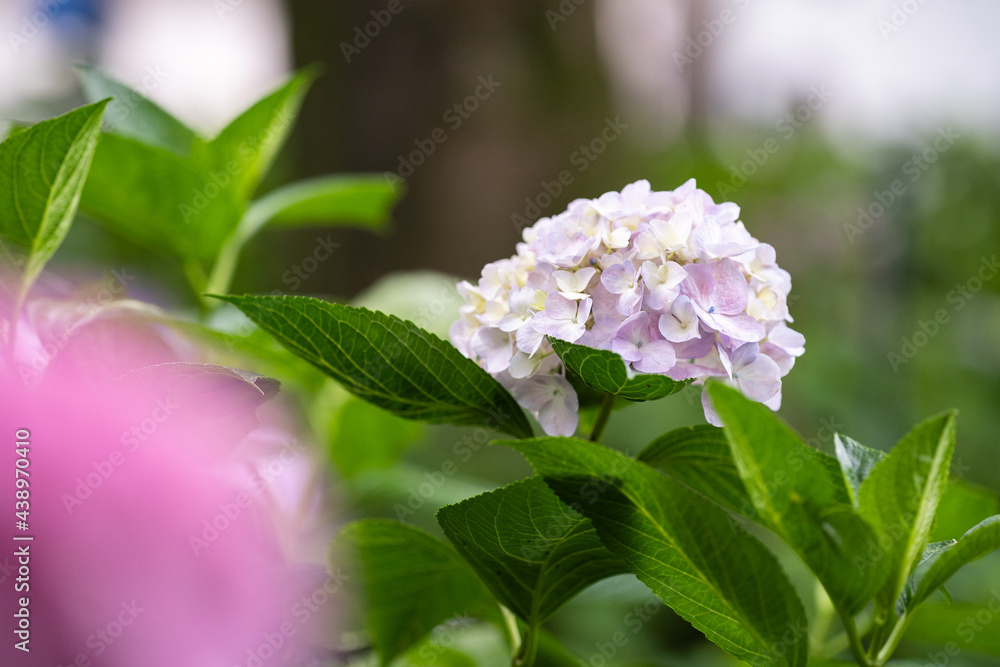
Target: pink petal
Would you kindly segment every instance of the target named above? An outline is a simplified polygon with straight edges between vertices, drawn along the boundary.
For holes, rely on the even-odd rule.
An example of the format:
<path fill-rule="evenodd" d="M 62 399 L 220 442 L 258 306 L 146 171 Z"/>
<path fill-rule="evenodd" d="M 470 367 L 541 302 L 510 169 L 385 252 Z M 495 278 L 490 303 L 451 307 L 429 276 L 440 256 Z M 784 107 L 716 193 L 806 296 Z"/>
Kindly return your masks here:
<path fill-rule="evenodd" d="M 544 313 L 549 317 L 555 320 L 571 320 L 575 318 L 577 313 L 577 305 L 576 301 L 567 298 L 557 292 L 554 292 L 547 295 L 545 302 Z"/>
<path fill-rule="evenodd" d="M 671 343 L 661 340 L 646 344 L 641 348 L 642 358 L 639 362 L 632 364 L 637 371 L 644 373 L 665 373 L 676 364 L 676 358 L 675 351 Z"/>
<path fill-rule="evenodd" d="M 710 266 L 703 264 L 691 264 L 686 266 L 687 279 L 683 282 L 683 291 L 696 303 L 703 306 L 707 311 L 711 306 L 710 300 L 715 290 L 715 279 L 713 270 Z"/>
<path fill-rule="evenodd" d="M 729 259 L 723 259 L 714 266 L 715 289 L 710 304 L 715 307 L 715 312 L 726 315 L 735 315 L 746 310 L 748 299 L 748 288 L 746 279 L 736 263 Z"/>
<path fill-rule="evenodd" d="M 631 261 L 627 261 L 611 266 L 604 270 L 601 276 L 601 282 L 609 292 L 616 294 L 620 294 L 634 287 L 636 280 L 636 273 L 635 268 Z"/>
<path fill-rule="evenodd" d="M 762 323 L 746 315 L 727 316 L 723 315 L 710 315 L 703 312 L 700 316 L 706 325 L 735 340 L 743 342 L 760 342 L 764 337 L 765 331 Z"/>
<path fill-rule="evenodd" d="M 723 426 L 721 421 L 711 402 L 711 400 L 707 391 L 703 390 L 701 398 L 705 417 L 709 424 L 719 427 Z"/>
<path fill-rule="evenodd" d="M 780 371 L 778 366 L 771 358 L 764 355 L 758 355 L 752 363 L 739 369 L 734 368 L 733 378 L 740 390 L 749 398 L 756 401 L 763 402 L 773 399 L 781 390 Z"/>

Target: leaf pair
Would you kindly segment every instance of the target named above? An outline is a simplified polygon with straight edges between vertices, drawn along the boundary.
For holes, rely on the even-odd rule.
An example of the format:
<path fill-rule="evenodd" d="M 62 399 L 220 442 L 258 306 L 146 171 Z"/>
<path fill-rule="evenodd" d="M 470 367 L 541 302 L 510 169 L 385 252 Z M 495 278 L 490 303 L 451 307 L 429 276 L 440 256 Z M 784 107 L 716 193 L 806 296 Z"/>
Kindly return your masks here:
<path fill-rule="evenodd" d="M 442 509 L 437 517 L 453 548 L 419 530 L 398 522 L 366 519 L 343 528 L 337 541 L 338 549 L 361 565 L 369 607 L 368 626 L 375 647 L 385 665 L 424 638 L 434 627 L 452 618 L 474 616 L 500 623 L 499 602 L 535 629 L 576 593 L 598 580 L 625 571 L 616 557 L 603 547 L 590 522 L 566 507 L 540 479 L 532 478 Z"/>
<path fill-rule="evenodd" d="M 889 577 L 890 560 L 880 554 L 861 564 L 856 558 L 877 541 L 877 533 L 854 507 L 837 460 L 807 446 L 765 406 L 748 400 L 731 388 L 714 383 L 707 389 L 723 423 L 733 460 L 760 523 L 773 531 L 798 553 L 823 584 L 837 608 L 850 615 L 859 613 Z"/>
<path fill-rule="evenodd" d="M 208 141 L 141 94 L 91 68 L 83 68 L 80 79 L 89 98 L 115 96 L 107 115 L 109 131 L 95 156 L 92 172 L 82 196 L 82 209 L 134 243 L 156 251 L 168 251 L 185 262 L 206 269 L 216 267 L 220 272 L 213 289 L 226 290 L 240 248 L 267 223 L 290 225 L 338 222 L 356 222 L 376 230 L 381 228 L 402 191 L 398 184 L 379 176 L 325 176 L 276 189 L 258 201 L 250 201 L 288 137 L 304 97 L 317 73 L 308 67 L 245 111 Z"/>

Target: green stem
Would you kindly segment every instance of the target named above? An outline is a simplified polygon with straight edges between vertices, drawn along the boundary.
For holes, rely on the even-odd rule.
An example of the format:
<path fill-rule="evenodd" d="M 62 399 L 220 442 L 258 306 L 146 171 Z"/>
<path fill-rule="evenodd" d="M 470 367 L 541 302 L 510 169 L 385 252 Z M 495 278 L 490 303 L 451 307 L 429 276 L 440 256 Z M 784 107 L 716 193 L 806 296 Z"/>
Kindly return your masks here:
<path fill-rule="evenodd" d="M 241 239 L 233 239 L 223 245 L 212 271 L 207 281 L 206 291 L 213 294 L 228 294 L 239 256 L 243 246 Z"/>
<path fill-rule="evenodd" d="M 891 633 L 878 653 L 873 664 L 877 667 L 882 667 L 890 658 L 900 642 L 909 624 L 911 617 L 905 614 L 898 620 L 893 628 Z"/>
<path fill-rule="evenodd" d="M 520 650 L 515 656 L 512 662 L 512 667 L 534 667 L 538 649 L 539 629 L 536 625 L 526 627 L 521 643 Z"/>
<path fill-rule="evenodd" d="M 872 635 L 867 654 L 870 659 L 874 660 L 877 653 L 884 643 L 888 629 L 888 624 L 884 619 L 881 623 L 876 622 Z"/>
<path fill-rule="evenodd" d="M 505 606 L 499 604 L 502 617 L 504 621 L 504 628 L 510 642 L 511 650 L 512 655 L 517 655 L 521 647 L 521 637 L 516 616 Z"/>
<path fill-rule="evenodd" d="M 813 654 L 819 653 L 827 644 L 827 640 L 832 622 L 836 614 L 836 610 L 823 585 L 817 580 L 815 586 L 815 602 L 816 612 L 813 624 L 812 646 L 811 650 Z"/>
<path fill-rule="evenodd" d="M 606 426 L 612 410 L 615 400 L 615 396 L 611 394 L 606 394 L 601 405 L 600 412 L 595 423 L 589 440 L 593 442 L 598 442 Z"/>
<path fill-rule="evenodd" d="M 838 610 L 848 638 L 851 651 L 857 663 L 861 667 L 873 667 L 873 665 L 869 660 L 856 628 L 854 618 Z"/>

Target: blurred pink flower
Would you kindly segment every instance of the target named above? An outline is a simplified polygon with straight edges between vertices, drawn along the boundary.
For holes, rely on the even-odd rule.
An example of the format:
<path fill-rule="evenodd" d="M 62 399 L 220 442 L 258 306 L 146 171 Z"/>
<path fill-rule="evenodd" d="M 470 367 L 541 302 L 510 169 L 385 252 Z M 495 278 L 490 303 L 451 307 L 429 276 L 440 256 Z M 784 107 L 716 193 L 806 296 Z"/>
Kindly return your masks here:
<path fill-rule="evenodd" d="M 69 336 L 40 372 L 20 373 L 28 359 L 16 359 L 0 371 L 0 501 L 7 523 L 0 561 L 4 625 L 0 664 L 147 667 L 262 667 L 305 663 L 315 622 L 330 628 L 331 608 L 296 614 L 300 600 L 329 583 L 325 566 L 307 562 L 289 529 L 290 498 L 304 499 L 311 463 L 307 449 L 276 428 L 258 428 L 257 407 L 277 390 L 277 382 L 229 369 L 170 360 L 170 346 L 120 328 L 110 337 L 103 328 Z M 103 375 L 87 362 L 118 356 L 135 368 L 145 355 L 153 364 L 116 378 L 120 365 Z M 15 646 L 22 624 L 31 632 L 25 653 Z M 42 340 L 27 324 L 21 331 L 24 340 Z M 15 470 L 22 470 L 28 485 L 16 490 Z M 306 502 L 307 511 L 316 511 L 317 502 Z"/>

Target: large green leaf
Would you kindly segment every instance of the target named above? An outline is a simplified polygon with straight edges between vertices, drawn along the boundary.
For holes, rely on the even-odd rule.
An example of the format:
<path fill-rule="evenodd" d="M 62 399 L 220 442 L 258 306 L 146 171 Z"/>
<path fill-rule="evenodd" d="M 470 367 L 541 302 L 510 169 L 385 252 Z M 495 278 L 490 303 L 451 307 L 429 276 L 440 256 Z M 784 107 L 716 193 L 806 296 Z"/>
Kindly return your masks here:
<path fill-rule="evenodd" d="M 498 600 L 531 626 L 544 622 L 563 604 L 584 588 L 597 581 L 627 571 L 617 557 L 606 549 L 589 521 L 562 503 L 541 479 L 535 477 L 440 509 L 437 514 L 438 522 L 453 545 L 470 563 Z"/>
<path fill-rule="evenodd" d="M 606 547 L 618 556 L 633 573 L 676 612 L 734 657 L 754 664 L 807 665 L 807 623 L 802 605 L 776 559 L 760 542 L 729 522 L 725 512 L 679 483 L 668 478 L 646 464 L 594 443 L 568 438 L 541 438 L 506 443 L 523 454 L 563 502 L 590 519 Z"/>
<path fill-rule="evenodd" d="M 549 340 L 554 350 L 570 372 L 592 389 L 633 401 L 642 401 L 655 400 L 676 393 L 691 383 L 691 380 L 675 381 L 664 375 L 636 375 L 630 378 L 625 364 L 621 357 L 614 352 L 590 348 L 550 337 Z"/>
<path fill-rule="evenodd" d="M 341 531 L 335 544 L 335 552 L 355 557 L 368 602 L 368 626 L 374 646 L 384 664 L 416 644 L 442 622 L 460 616 L 490 615 L 496 609 L 492 599 L 472 570 L 452 548 L 422 531 L 398 522 L 378 519 L 369 519 L 347 525 Z"/>
<path fill-rule="evenodd" d="M 859 496 L 861 512 L 878 531 L 880 547 L 886 552 L 892 565 L 891 575 L 877 597 L 883 609 L 891 609 L 903 591 L 908 580 L 924 553 L 933 528 L 935 512 L 946 486 L 949 467 L 955 444 L 955 413 L 949 412 L 931 419 L 917 426 L 897 444 L 884 460 L 874 468 L 862 485 Z"/>
<path fill-rule="evenodd" d="M 862 484 L 877 464 L 885 458 L 885 452 L 869 448 L 848 437 L 835 433 L 834 440 L 837 459 L 840 465 L 853 504 L 857 509 L 859 505 L 858 498 Z"/>
<path fill-rule="evenodd" d="M 106 134 L 96 154 L 90 176 L 85 186 L 81 205 L 83 210 L 133 242 L 155 250 L 166 248 L 183 259 L 194 259 L 206 262 L 213 260 L 223 242 L 235 228 L 241 216 L 241 210 L 227 191 L 196 164 L 167 149 L 146 144 L 130 138 Z"/>
<path fill-rule="evenodd" d="M 248 200 L 270 167 L 287 137 L 295 121 L 303 99 L 318 72 L 313 68 L 306 68 L 298 73 L 276 90 L 256 103 L 232 121 L 213 139 L 204 146 L 204 157 L 211 172 L 227 174 L 231 179 L 230 187 L 238 201 Z"/>
<path fill-rule="evenodd" d="M 738 391 L 720 383 L 710 383 L 707 390 L 723 424 L 736 466 L 762 523 L 776 533 L 799 554 L 820 580 L 838 608 L 851 615 L 858 613 L 872 598 L 888 577 L 890 560 L 876 557 L 861 564 L 855 557 L 876 542 L 877 534 L 855 510 L 846 495 L 847 491 L 838 469 L 822 463 L 820 457 L 826 456 L 807 446 L 765 406 L 746 398 Z"/>
<path fill-rule="evenodd" d="M 312 363 L 357 396 L 402 417 L 430 422 L 483 425 L 521 437 L 531 437 L 531 428 L 523 412 L 512 397 L 494 378 L 448 343 L 411 323 L 380 312 L 303 297 L 277 296 L 218 296 L 232 303 L 294 353 Z"/>
<path fill-rule="evenodd" d="M 707 424 L 676 429 L 656 439 L 638 454 L 637 459 L 657 468 L 728 509 L 752 519 L 756 518 L 756 512 L 740 477 L 731 453 L 729 444 L 722 429 Z"/>
<path fill-rule="evenodd" d="M 18 247 L 28 255 L 21 281 L 20 294 L 25 294 L 68 233 L 79 204 L 81 193 L 99 141 L 101 119 L 108 102 L 105 100 L 70 112 L 62 116 L 41 122 L 27 129 L 12 133 L 0 146 L 0 241 Z"/>
<path fill-rule="evenodd" d="M 987 519 L 967 532 L 958 542 L 937 554 L 935 559 L 918 584 L 915 591 L 908 599 L 908 608 L 912 609 L 923 602 L 938 588 L 943 585 L 963 566 L 1000 548 L 1000 515 Z"/>
<path fill-rule="evenodd" d="M 79 77 L 86 97 L 92 102 L 109 97 L 115 97 L 107 109 L 104 119 L 109 131 L 169 149 L 181 156 L 187 156 L 197 136 L 193 130 L 139 92 L 124 84 L 106 75 L 93 66 L 80 66 Z"/>

